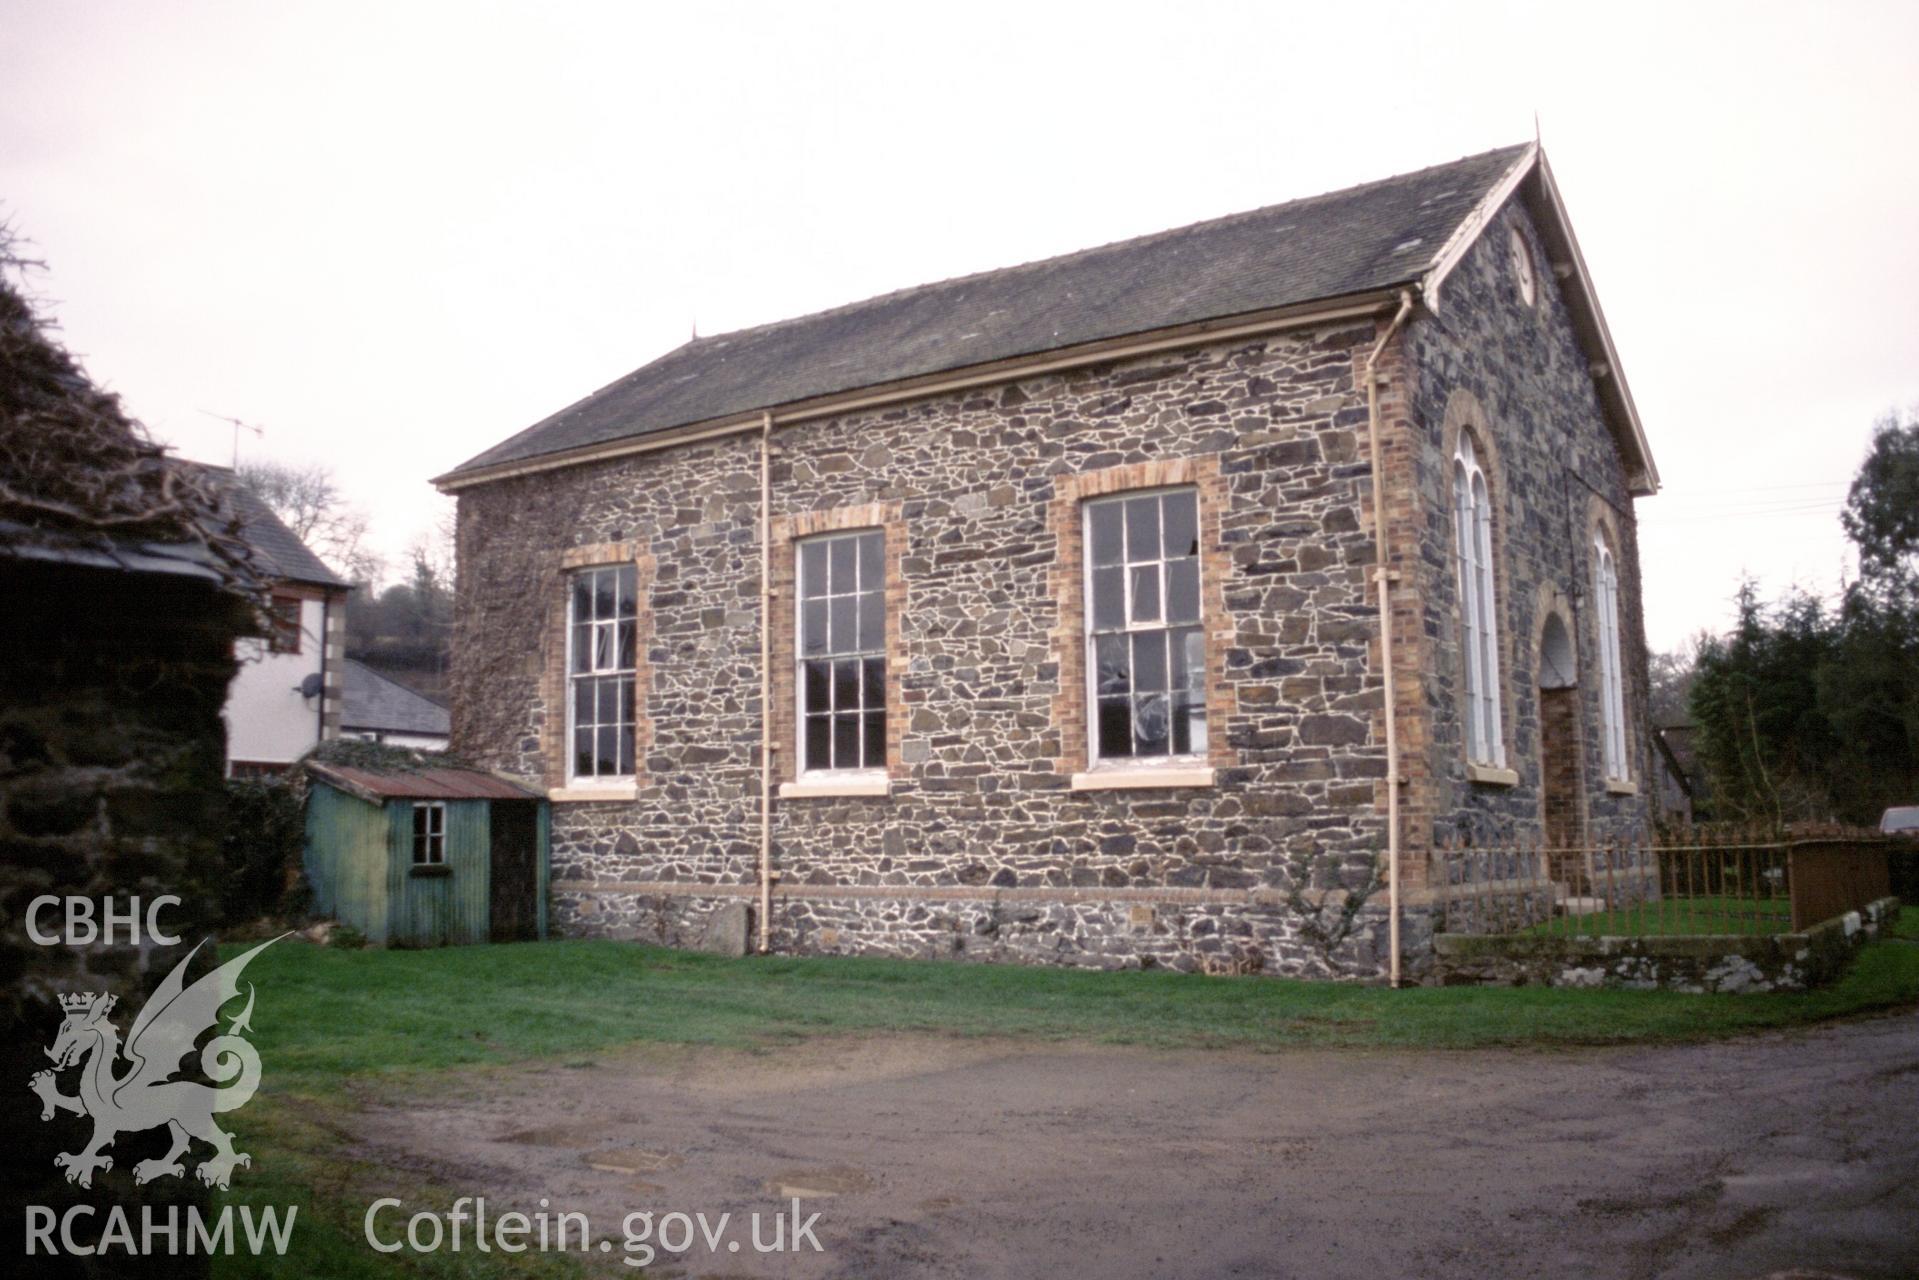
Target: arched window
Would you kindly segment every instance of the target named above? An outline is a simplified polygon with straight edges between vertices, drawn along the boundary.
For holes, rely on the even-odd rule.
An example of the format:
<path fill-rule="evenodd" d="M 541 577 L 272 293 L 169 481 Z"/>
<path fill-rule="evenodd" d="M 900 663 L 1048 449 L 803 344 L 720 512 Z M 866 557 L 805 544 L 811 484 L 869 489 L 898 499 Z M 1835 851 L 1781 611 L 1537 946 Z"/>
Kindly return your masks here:
<path fill-rule="evenodd" d="M 1600 671 L 1601 715 L 1605 774 L 1608 779 L 1628 780 L 1628 768 L 1620 644 L 1618 581 L 1615 560 L 1603 536 L 1595 540 L 1595 611 Z"/>
<path fill-rule="evenodd" d="M 1492 514 L 1489 488 L 1470 437 L 1462 431 L 1454 458 L 1455 525 L 1462 640 L 1466 671 L 1466 720 L 1469 758 L 1475 763 L 1504 767 L 1504 751 L 1500 720 L 1499 665 L 1492 545 Z"/>

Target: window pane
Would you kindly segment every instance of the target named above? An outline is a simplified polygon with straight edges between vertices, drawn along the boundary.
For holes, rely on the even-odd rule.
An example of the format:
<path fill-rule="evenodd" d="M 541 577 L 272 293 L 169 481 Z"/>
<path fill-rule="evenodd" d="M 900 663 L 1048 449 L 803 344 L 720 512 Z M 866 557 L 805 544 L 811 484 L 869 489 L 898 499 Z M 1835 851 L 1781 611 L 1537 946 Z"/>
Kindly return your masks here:
<path fill-rule="evenodd" d="M 635 651 L 636 629 L 635 623 L 629 620 L 616 623 L 617 645 L 616 663 L 619 670 L 633 670 L 635 666 Z"/>
<path fill-rule="evenodd" d="M 882 590 L 874 590 L 858 596 L 859 628 L 857 648 L 862 651 L 876 651 L 884 648 L 884 624 L 885 596 Z"/>
<path fill-rule="evenodd" d="M 618 701 L 617 680 L 599 679 L 591 682 L 595 690 L 596 713 L 592 718 L 595 724 L 609 725 L 618 723 Z"/>
<path fill-rule="evenodd" d="M 831 597 L 828 602 L 831 621 L 828 652 L 837 653 L 857 652 L 858 646 L 856 626 L 858 596 L 851 595 Z"/>
<path fill-rule="evenodd" d="M 1188 492 L 1164 495 L 1163 504 L 1163 553 L 1168 559 L 1195 556 L 1198 550 L 1197 539 L 1196 494 Z"/>
<path fill-rule="evenodd" d="M 615 602 L 614 598 L 615 576 L 612 572 L 600 571 L 592 574 L 594 595 L 593 606 L 595 619 L 611 619 L 615 612 Z"/>
<path fill-rule="evenodd" d="M 423 837 L 428 829 L 428 807 L 421 805 L 416 805 L 413 812 L 414 826 L 414 833 L 417 838 Z"/>
<path fill-rule="evenodd" d="M 572 628 L 572 671 L 583 672 L 590 670 L 592 652 L 591 629 L 590 625 L 579 625 Z"/>
<path fill-rule="evenodd" d="M 1125 634 L 1100 635 L 1095 640 L 1097 664 L 1095 676 L 1095 687 L 1098 694 L 1105 695 L 1122 694 L 1131 692 L 1131 661 L 1129 639 Z"/>
<path fill-rule="evenodd" d="M 620 776 L 632 776 L 634 772 L 634 733 L 632 724 L 628 722 L 623 724 L 619 732 L 619 759 L 618 772 Z"/>
<path fill-rule="evenodd" d="M 834 723 L 832 768 L 856 768 L 860 759 L 859 743 L 860 717 L 857 713 L 845 713 L 834 716 Z"/>
<path fill-rule="evenodd" d="M 1133 636 L 1133 688 L 1139 692 L 1161 692 L 1167 690 L 1166 632 L 1156 631 Z"/>
<path fill-rule="evenodd" d="M 1126 571 L 1119 567 L 1095 569 L 1093 576 L 1093 626 L 1099 630 L 1122 628 L 1125 624 L 1125 609 L 1123 576 Z"/>
<path fill-rule="evenodd" d="M 863 589 L 879 590 L 884 586 L 883 563 L 884 535 L 878 531 L 859 536 L 858 542 L 860 569 L 860 581 Z"/>
<path fill-rule="evenodd" d="M 574 693 L 574 720 L 576 725 L 591 724 L 594 720 L 594 682 L 590 680 L 576 680 L 573 685 Z"/>
<path fill-rule="evenodd" d="M 618 617 L 629 618 L 636 616 L 637 605 L 636 596 L 636 570 L 628 565 L 617 570 L 618 597 L 619 601 Z"/>
<path fill-rule="evenodd" d="M 1123 506 L 1116 501 L 1092 504 L 1088 509 L 1092 563 L 1097 566 L 1119 564 L 1123 558 Z"/>
<path fill-rule="evenodd" d="M 868 712 L 865 716 L 865 749 L 864 765 L 869 768 L 884 768 L 886 763 L 886 743 L 885 720 L 883 712 Z"/>
<path fill-rule="evenodd" d="M 806 654 L 820 654 L 826 652 L 828 640 L 827 629 L 828 607 L 825 599 L 809 599 L 802 603 L 802 648 Z"/>
<path fill-rule="evenodd" d="M 1175 754 L 1188 754 L 1192 752 L 1190 728 L 1191 699 L 1189 695 L 1182 691 L 1171 694 L 1171 751 Z"/>
<path fill-rule="evenodd" d="M 830 662 L 811 660 L 802 664 L 803 696 L 803 711 L 810 713 L 830 711 Z"/>
<path fill-rule="evenodd" d="M 885 707 L 885 684 L 884 675 L 885 663 L 883 658 L 867 658 L 862 662 L 863 678 L 863 706 L 869 710 Z"/>
<path fill-rule="evenodd" d="M 1167 699 L 1164 694 L 1155 693 L 1136 696 L 1134 711 L 1134 749 L 1137 756 L 1168 754 L 1168 714 Z"/>
<path fill-rule="evenodd" d="M 833 705 L 836 710 L 847 711 L 859 709 L 860 663 L 858 659 L 844 659 L 834 662 L 833 679 Z"/>
<path fill-rule="evenodd" d="M 1197 628 L 1183 628 L 1171 631 L 1172 669 L 1169 687 L 1176 689 L 1185 689 L 1203 700 L 1205 681 L 1203 633 Z"/>
<path fill-rule="evenodd" d="M 1169 561 L 1166 566 L 1167 582 L 1166 616 L 1169 622 L 1197 622 L 1199 618 L 1199 563 L 1194 557 Z"/>
<path fill-rule="evenodd" d="M 611 776 L 617 772 L 618 762 L 618 741 L 619 731 L 613 726 L 605 726 L 597 729 L 597 759 L 595 769 L 596 774 L 600 776 Z"/>
<path fill-rule="evenodd" d="M 1159 498 L 1155 496 L 1130 499 L 1125 502 L 1126 511 L 1128 559 L 1133 562 L 1158 559 L 1160 543 Z"/>
<path fill-rule="evenodd" d="M 593 630 L 593 670 L 611 670 L 614 665 L 614 623 L 595 623 Z"/>
<path fill-rule="evenodd" d="M 1098 753 L 1101 759 L 1129 757 L 1132 753 L 1132 734 L 1129 698 L 1100 698 L 1098 706 Z"/>
<path fill-rule="evenodd" d="M 635 688 L 633 680 L 623 678 L 614 682 L 618 690 L 619 718 L 620 724 L 630 727 L 635 722 Z"/>
<path fill-rule="evenodd" d="M 589 777 L 593 775 L 593 729 L 585 727 L 575 729 L 574 740 L 574 775 Z"/>
<path fill-rule="evenodd" d="M 801 544 L 801 596 L 808 598 L 820 597 L 826 593 L 827 581 L 826 572 L 827 544 L 817 540 Z"/>
<path fill-rule="evenodd" d="M 850 538 L 836 538 L 827 542 L 830 564 L 830 591 L 834 594 L 850 593 L 856 590 L 857 545 L 855 540 Z"/>
<path fill-rule="evenodd" d="M 1160 620 L 1160 566 L 1155 563 L 1130 567 L 1132 594 L 1132 621 L 1137 622 L 1155 622 Z"/>
<path fill-rule="evenodd" d="M 582 573 L 574 575 L 572 582 L 572 596 L 571 613 L 572 621 L 577 624 L 591 620 L 591 574 Z"/>
<path fill-rule="evenodd" d="M 815 715 L 807 717 L 805 729 L 805 756 L 804 767 L 809 769 L 830 767 L 830 749 L 831 717 L 826 715 Z"/>

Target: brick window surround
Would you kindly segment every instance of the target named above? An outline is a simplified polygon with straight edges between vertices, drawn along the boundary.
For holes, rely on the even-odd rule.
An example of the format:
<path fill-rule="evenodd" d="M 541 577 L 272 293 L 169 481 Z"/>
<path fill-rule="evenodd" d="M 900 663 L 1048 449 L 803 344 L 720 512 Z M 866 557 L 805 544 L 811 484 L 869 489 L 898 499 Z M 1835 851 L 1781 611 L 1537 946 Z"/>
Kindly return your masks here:
<path fill-rule="evenodd" d="M 634 540 L 584 545 L 565 549 L 555 559 L 553 574 L 546 585 L 550 601 L 544 633 L 542 700 L 545 711 L 542 728 L 544 782 L 552 799 L 615 799 L 629 797 L 645 784 L 646 760 L 654 739 L 649 700 L 652 685 L 649 652 L 654 629 L 650 601 L 656 562 Z M 569 579 L 574 570 L 631 563 L 635 569 L 636 618 L 634 688 L 634 737 L 635 775 L 632 781 L 608 785 L 589 779 L 569 784 L 567 645 Z"/>
<path fill-rule="evenodd" d="M 906 544 L 906 528 L 900 502 L 878 502 L 774 517 L 771 527 L 770 608 L 772 678 L 770 727 L 777 783 L 799 783 L 796 626 L 797 543 L 819 534 L 872 530 L 882 532 L 885 615 L 886 777 L 899 776 L 902 738 L 908 720 L 901 692 L 901 679 L 907 662 L 901 627 L 907 592 L 900 567 Z"/>
<path fill-rule="evenodd" d="M 1220 542 L 1220 515 L 1228 496 L 1216 454 L 1195 457 L 1158 459 L 1056 477 L 1047 519 L 1058 549 L 1049 577 L 1057 611 L 1051 646 L 1060 670 L 1052 715 L 1062 749 L 1054 767 L 1062 775 L 1082 774 L 1092 768 L 1086 671 L 1084 532 L 1083 504 L 1089 499 L 1138 490 L 1189 487 L 1198 491 L 1202 631 L 1205 637 L 1205 664 L 1208 729 L 1207 765 L 1225 767 L 1233 762 L 1226 722 L 1231 706 L 1225 682 L 1225 652 L 1233 637 L 1224 606 L 1224 585 L 1231 563 Z M 1144 775 L 1170 766 L 1152 761 L 1115 763 L 1102 767 L 1116 774 Z"/>

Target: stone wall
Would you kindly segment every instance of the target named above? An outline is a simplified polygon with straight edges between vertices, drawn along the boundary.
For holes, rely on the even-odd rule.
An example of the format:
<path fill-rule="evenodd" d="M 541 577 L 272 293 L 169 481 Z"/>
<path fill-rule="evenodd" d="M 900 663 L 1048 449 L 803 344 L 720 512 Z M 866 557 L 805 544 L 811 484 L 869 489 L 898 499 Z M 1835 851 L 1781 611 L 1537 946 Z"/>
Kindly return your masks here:
<path fill-rule="evenodd" d="M 1378 974 L 1388 963 L 1386 917 L 1375 902 L 1346 924 L 1340 898 L 1311 893 L 1299 904 L 1281 891 L 1137 890 L 1009 890 L 954 888 L 909 891 L 876 886 L 826 891 L 781 888 L 773 896 L 772 941 L 775 952 L 1038 963 L 1100 969 L 1165 967 L 1181 971 L 1331 978 Z M 573 883 L 555 887 L 555 915 L 566 921 L 568 935 L 647 942 L 670 947 L 712 949 L 723 912 L 737 905 L 752 911 L 753 890 L 679 892 L 679 886 L 638 886 L 620 891 Z M 1402 923 L 1402 946 L 1421 957 L 1430 953 L 1429 916 L 1411 912 Z"/>
<path fill-rule="evenodd" d="M 1635 521 L 1626 472 L 1595 392 L 1590 362 L 1574 334 L 1544 247 L 1523 205 L 1511 202 L 1444 283 L 1440 308 L 1407 331 L 1414 390 L 1407 429 L 1416 437 L 1410 479 L 1418 494 L 1415 547 L 1401 561 L 1416 578 L 1419 623 L 1413 634 L 1428 638 L 1422 672 L 1430 724 L 1413 735 L 1423 755 L 1409 764 L 1408 838 L 1496 842 L 1539 835 L 1544 821 L 1538 649 L 1545 612 L 1559 610 L 1576 647 L 1580 784 L 1570 828 L 1595 841 L 1647 833 L 1650 763 L 1644 718 L 1647 678 Z M 1493 492 L 1503 724 L 1508 762 L 1519 776 L 1513 785 L 1469 780 L 1462 719 L 1464 668 L 1459 648 L 1451 473 L 1454 443 L 1461 430 L 1471 431 Z M 1603 780 L 1591 540 L 1602 525 L 1614 543 L 1621 589 L 1621 642 L 1630 770 L 1641 794 L 1620 794 Z M 1517 228 L 1531 247 L 1538 300 L 1529 306 L 1521 298 L 1508 248 L 1509 228 Z"/>
<path fill-rule="evenodd" d="M 1889 897 L 1799 933 L 1765 936 L 1538 937 L 1511 935 L 1438 934 L 1434 978 L 1444 985 L 1521 985 L 1756 994 L 1807 989 L 1837 979 L 1850 963 L 1858 948 L 1898 917 L 1899 901 Z"/>
<path fill-rule="evenodd" d="M 62 1020 L 59 993 L 99 990 L 120 998 L 122 1010 L 137 1011 L 153 985 L 206 933 L 217 905 L 224 743 L 221 712 L 235 667 L 232 641 L 250 622 L 241 602 L 200 582 L 0 559 L 0 796 L 0 963 L 8 978 L 0 1035 L 0 1075 L 14 1091 L 14 1145 L 6 1161 L 3 1200 L 14 1223 L 22 1221 L 17 1205 L 120 1204 L 204 1200 L 204 1189 L 192 1178 L 133 1187 L 132 1165 L 165 1149 L 165 1134 L 124 1135 L 112 1152 L 116 1164 L 85 1192 L 66 1183 L 52 1162 L 55 1152 L 76 1150 L 87 1128 L 71 1115 L 43 1124 L 25 1086 L 30 1075 L 49 1066 L 45 1054 Z M 40 946 L 26 934 L 27 907 L 41 895 L 110 900 L 120 914 L 170 892 L 184 899 L 160 918 L 184 946 Z M 93 1265 L 69 1258 L 72 1274 L 138 1274 L 124 1259 Z M 59 911 L 40 916 L 42 930 L 60 931 Z M 199 1265 L 182 1263 L 167 1274 L 192 1274 Z"/>
<path fill-rule="evenodd" d="M 776 908 L 776 943 L 821 950 L 822 927 L 869 947 L 924 953 L 924 931 L 877 930 L 874 900 L 819 896 L 837 887 L 943 891 L 1219 891 L 1241 899 L 1207 904 L 1210 912 L 1253 911 L 1252 893 L 1367 883 L 1383 840 L 1371 614 L 1363 583 L 1373 546 L 1359 516 L 1365 412 L 1353 375 L 1375 332 L 1369 323 L 1153 357 L 781 430 L 772 464 L 778 587 L 790 587 L 791 536 L 846 525 L 845 511 L 886 529 L 898 580 L 890 585 L 889 696 L 896 710 L 889 795 L 787 797 L 776 802 L 773 857 L 784 884 L 819 891 Z M 648 750 L 631 799 L 556 803 L 553 822 L 555 918 L 561 931 L 677 937 L 702 907 L 666 899 L 700 886 L 751 885 L 758 849 L 758 440 L 748 435 L 487 484 L 460 495 L 461 591 L 455 647 L 456 751 L 560 788 L 545 745 L 564 708 L 543 679 L 561 634 L 550 613 L 574 547 L 628 543 L 654 566 L 643 606 L 653 625 L 642 694 Z M 1072 774 L 1085 768 L 1077 501 L 1093 493 L 1184 483 L 1201 490 L 1214 785 L 1140 790 L 1073 790 Z M 1180 949 L 1198 964 L 1201 921 L 1157 935 L 1113 929 L 1121 908 L 1059 905 L 1051 936 L 1122 963 Z M 1271 905 L 1265 968 L 1325 965 Z M 773 629 L 782 740 L 790 733 L 791 607 L 782 599 Z M 981 941 L 964 926 L 967 953 L 1031 956 L 1056 947 Z M 1352 971 L 1375 974 L 1380 962 L 1355 950 Z M 779 776 L 789 777 L 794 744 L 781 740 Z"/>

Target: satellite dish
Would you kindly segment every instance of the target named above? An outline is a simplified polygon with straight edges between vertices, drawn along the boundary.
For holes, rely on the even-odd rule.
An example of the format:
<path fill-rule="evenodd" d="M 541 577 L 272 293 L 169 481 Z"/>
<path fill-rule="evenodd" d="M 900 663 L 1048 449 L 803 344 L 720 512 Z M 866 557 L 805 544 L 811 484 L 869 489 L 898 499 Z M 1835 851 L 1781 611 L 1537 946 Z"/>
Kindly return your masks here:
<path fill-rule="evenodd" d="M 298 690 L 303 699 L 310 699 L 320 696 L 323 690 L 323 676 L 316 671 L 305 676 Z"/>

